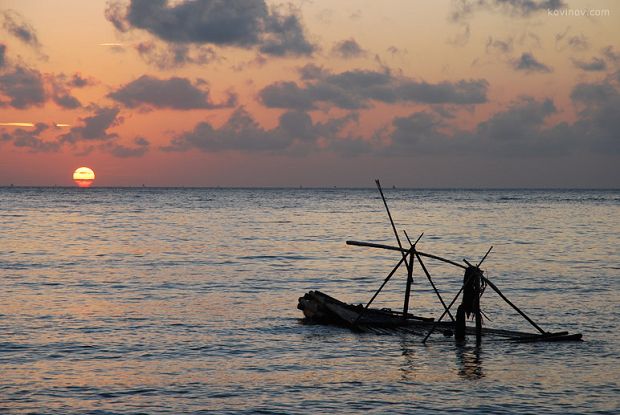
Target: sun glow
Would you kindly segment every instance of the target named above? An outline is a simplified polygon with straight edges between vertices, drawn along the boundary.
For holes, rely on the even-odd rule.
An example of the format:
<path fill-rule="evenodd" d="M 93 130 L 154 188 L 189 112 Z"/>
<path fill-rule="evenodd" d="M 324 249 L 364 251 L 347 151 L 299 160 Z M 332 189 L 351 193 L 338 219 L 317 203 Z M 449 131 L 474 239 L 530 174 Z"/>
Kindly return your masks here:
<path fill-rule="evenodd" d="M 74 171 L 73 175 L 73 179 L 76 184 L 80 187 L 90 187 L 95 178 L 95 175 L 93 170 L 87 167 L 80 167 Z"/>

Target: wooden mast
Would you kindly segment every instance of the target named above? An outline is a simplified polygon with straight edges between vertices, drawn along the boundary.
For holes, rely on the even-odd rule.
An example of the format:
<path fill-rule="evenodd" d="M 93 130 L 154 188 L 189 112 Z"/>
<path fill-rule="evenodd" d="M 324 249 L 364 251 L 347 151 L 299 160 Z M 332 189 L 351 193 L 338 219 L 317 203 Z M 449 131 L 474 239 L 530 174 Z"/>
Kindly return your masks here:
<path fill-rule="evenodd" d="M 413 262 L 414 258 L 412 254 L 407 262 L 406 256 L 406 252 L 401 251 L 405 265 L 407 269 L 407 279 L 406 284 L 405 297 L 403 307 L 403 318 L 406 319 L 408 311 L 411 286 L 413 282 L 413 276 L 412 278 L 413 268 Z M 390 211 L 381 186 L 380 182 L 377 178 L 375 181 L 379 191 L 388 215 L 391 225 L 399 247 L 402 251 L 403 248 Z"/>

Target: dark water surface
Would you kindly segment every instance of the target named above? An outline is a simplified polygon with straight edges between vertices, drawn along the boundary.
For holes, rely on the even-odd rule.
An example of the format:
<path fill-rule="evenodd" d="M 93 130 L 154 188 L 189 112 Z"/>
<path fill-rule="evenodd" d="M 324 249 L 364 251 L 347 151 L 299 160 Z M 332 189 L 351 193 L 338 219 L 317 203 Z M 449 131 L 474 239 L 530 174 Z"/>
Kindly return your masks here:
<path fill-rule="evenodd" d="M 620 191 L 548 191 L 386 190 L 399 229 L 407 229 L 411 236 L 425 232 L 418 249 L 458 260 L 478 260 L 491 244 L 495 248 L 485 263 L 486 275 L 546 329 L 584 332 L 585 342 L 558 344 L 511 344 L 486 341 L 478 348 L 471 341 L 463 347 L 437 334 L 422 346 L 420 336 L 356 334 L 344 329 L 301 324 L 296 298 L 316 288 L 349 302 L 366 302 L 398 259 L 397 254 L 345 245 L 347 239 L 393 243 L 393 236 L 376 190 L 236 189 L 116 189 L 0 188 L 0 282 L 0 413 L 21 414 L 247 413 L 427 413 L 434 410 L 457 413 L 618 413 L 620 409 Z M 490 326 L 529 329 L 526 324 L 491 292 L 482 298 Z M 438 316 L 439 305 L 417 267 L 411 303 L 417 314 Z M 451 298 L 463 277 L 458 270 L 428 260 L 428 266 L 439 289 Z M 378 306 L 401 307 L 405 276 L 401 271 L 377 300 Z"/>

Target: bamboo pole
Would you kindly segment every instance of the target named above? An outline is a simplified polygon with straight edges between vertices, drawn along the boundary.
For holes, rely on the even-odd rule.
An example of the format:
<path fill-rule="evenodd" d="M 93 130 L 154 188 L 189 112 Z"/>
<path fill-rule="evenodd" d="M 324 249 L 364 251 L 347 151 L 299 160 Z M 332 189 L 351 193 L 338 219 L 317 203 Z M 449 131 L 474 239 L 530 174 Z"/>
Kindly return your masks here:
<path fill-rule="evenodd" d="M 411 287 L 413 280 L 412 274 L 413 270 L 413 256 L 410 257 L 409 261 L 407 261 L 405 253 L 401 251 L 407 271 L 407 277 L 405 295 L 403 307 L 403 318 L 406 319 L 409 304 Z M 389 218 L 390 222 L 392 228 L 398 244 L 399 248 L 403 249 L 402 244 L 395 226 L 395 224 L 385 197 L 383 193 L 380 182 L 377 178 L 375 182 L 380 194 Z"/>
<path fill-rule="evenodd" d="M 380 182 L 377 178 L 375 182 L 379 191 L 385 207 L 392 227 L 395 236 L 399 247 L 402 249 L 402 245 L 397 231 L 390 211 L 386 200 L 384 196 Z M 404 264 L 407 264 L 406 260 Z"/>
<path fill-rule="evenodd" d="M 405 294 L 403 309 L 403 319 L 406 320 L 409 306 L 411 288 L 413 281 L 413 270 L 414 258 L 415 257 L 411 256 L 407 265 L 407 278 Z"/>
<path fill-rule="evenodd" d="M 370 247 L 383 249 L 404 252 L 410 252 L 403 248 L 395 247 L 383 244 L 372 243 L 368 242 L 352 241 L 346 241 L 347 245 L 355 246 Z M 421 256 L 441 261 L 447 263 L 466 270 L 467 267 L 461 264 L 442 257 L 426 253 L 416 250 L 413 251 L 416 252 Z"/>
<path fill-rule="evenodd" d="M 413 283 L 413 272 L 414 256 L 412 255 L 409 262 L 407 269 L 408 272 L 406 286 L 404 303 L 403 308 L 403 319 L 407 320 L 406 319 L 409 306 L 411 287 Z M 415 251 L 415 247 L 418 241 L 420 240 L 424 233 L 419 236 L 415 243 L 412 243 L 406 231 L 403 230 L 405 236 L 410 245 L 410 250 Z"/>
<path fill-rule="evenodd" d="M 453 322 L 455 321 L 454 317 L 452 315 L 447 308 L 447 307 L 444 301 L 432 280 L 431 276 L 420 257 L 417 251 L 415 254 L 418 260 L 431 285 L 444 308 L 448 313 L 449 316 Z"/>
<path fill-rule="evenodd" d="M 368 308 L 394 274 L 400 266 L 405 260 L 409 253 L 408 253 L 402 257 L 387 276 L 382 284 L 370 300 L 366 305 L 363 310 L 358 316 L 353 323 L 354 327 L 356 324 L 364 314 Z"/>
<path fill-rule="evenodd" d="M 410 245 L 415 247 L 422 237 L 423 237 L 424 233 L 425 232 L 422 232 L 414 243 L 412 243 L 406 231 L 407 230 L 403 230 L 403 232 L 405 235 L 407 239 L 410 244 Z"/>
<path fill-rule="evenodd" d="M 438 323 L 440 323 L 443 318 L 458 298 L 466 286 L 471 283 L 476 274 L 472 274 L 464 283 L 450 304 L 440 317 L 433 325 L 423 340 L 424 344 L 428 338 L 434 331 Z"/>
<path fill-rule="evenodd" d="M 522 316 L 526 320 L 542 334 L 547 335 L 548 333 L 546 332 L 522 311 L 507 298 L 495 285 L 495 284 L 490 281 L 486 277 L 482 276 L 482 278 L 488 286 L 489 286 L 507 303 Z"/>
<path fill-rule="evenodd" d="M 480 266 L 484 261 L 493 248 L 493 246 L 490 246 L 490 247 L 483 257 L 479 262 L 476 267 L 479 268 Z"/>

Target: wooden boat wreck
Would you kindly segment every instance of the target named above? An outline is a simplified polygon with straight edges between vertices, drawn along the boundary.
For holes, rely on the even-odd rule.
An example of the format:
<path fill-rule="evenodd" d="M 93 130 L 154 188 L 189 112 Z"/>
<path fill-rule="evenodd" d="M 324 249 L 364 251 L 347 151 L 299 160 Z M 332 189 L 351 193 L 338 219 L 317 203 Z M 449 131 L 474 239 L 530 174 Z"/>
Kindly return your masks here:
<path fill-rule="evenodd" d="M 366 305 L 354 305 L 345 303 L 319 291 L 311 291 L 299 298 L 297 308 L 302 310 L 306 320 L 320 324 L 330 324 L 347 327 L 353 330 L 380 334 L 401 333 L 424 335 L 424 343 L 435 332 L 440 331 L 445 337 L 453 337 L 457 340 L 464 340 L 469 335 L 474 335 L 478 344 L 483 336 L 519 342 L 541 342 L 578 341 L 582 339 L 582 333 L 550 332 L 544 330 L 504 295 L 494 283 L 486 278 L 480 267 L 491 251 L 491 246 L 476 266 L 463 259 L 465 265 L 439 256 L 419 251 L 416 246 L 423 234 L 413 243 L 405 231 L 404 235 L 409 243 L 409 248 L 403 248 L 378 179 L 376 183 L 382 198 L 399 246 L 392 246 L 368 242 L 347 241 L 348 245 L 374 248 L 401 252 L 401 258 Z M 537 332 L 525 332 L 483 327 L 483 314 L 480 307 L 480 300 L 488 286 L 531 325 L 535 328 Z M 418 262 L 443 307 L 443 312 L 438 319 L 413 315 L 409 311 L 409 300 L 412 286 L 414 261 Z M 464 269 L 463 285 L 448 306 L 445 303 L 433 280 L 422 258 L 440 261 Z M 402 264 L 407 268 L 407 281 L 403 308 L 403 312 L 369 307 Z M 450 310 L 462 293 L 462 300 L 454 317 Z M 466 318 L 472 318 L 475 322 L 475 327 L 466 327 Z M 447 314 L 451 321 L 442 321 Z"/>

